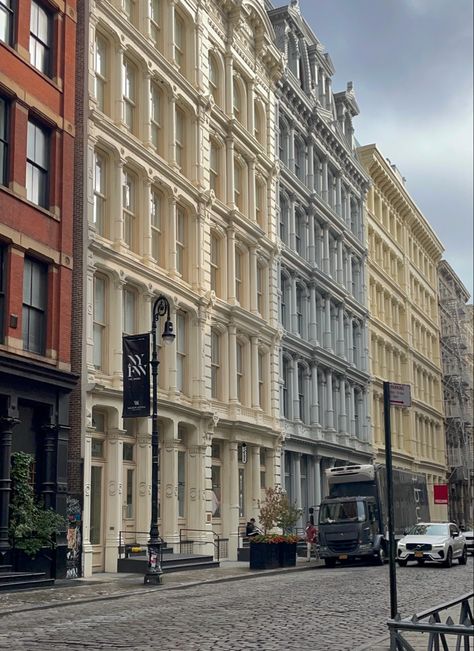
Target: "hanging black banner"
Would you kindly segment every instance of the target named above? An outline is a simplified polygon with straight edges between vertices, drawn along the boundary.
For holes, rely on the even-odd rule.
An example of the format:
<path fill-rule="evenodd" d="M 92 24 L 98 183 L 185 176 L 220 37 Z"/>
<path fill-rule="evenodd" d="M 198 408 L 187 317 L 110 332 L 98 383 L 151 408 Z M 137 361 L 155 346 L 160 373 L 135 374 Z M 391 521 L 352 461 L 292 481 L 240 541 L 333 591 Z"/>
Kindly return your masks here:
<path fill-rule="evenodd" d="M 126 335 L 122 337 L 123 344 L 122 348 L 123 362 L 123 418 L 146 417 L 150 416 L 150 337 L 149 333 L 134 335 Z"/>

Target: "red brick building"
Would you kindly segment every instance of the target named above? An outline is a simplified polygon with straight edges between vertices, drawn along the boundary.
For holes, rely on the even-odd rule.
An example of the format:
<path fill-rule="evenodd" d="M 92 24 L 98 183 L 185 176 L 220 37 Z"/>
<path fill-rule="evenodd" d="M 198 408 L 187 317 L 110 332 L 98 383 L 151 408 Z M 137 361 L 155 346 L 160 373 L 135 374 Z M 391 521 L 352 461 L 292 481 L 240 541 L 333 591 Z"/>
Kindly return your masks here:
<path fill-rule="evenodd" d="M 8 536 L 11 455 L 19 450 L 34 456 L 33 479 L 36 492 L 47 505 L 66 515 L 69 420 L 69 397 L 77 379 L 71 372 L 71 322 L 73 250 L 73 183 L 74 177 L 76 0 L 0 0 L 0 565 L 15 562 Z M 56 551 L 52 553 L 51 574 L 59 578 L 66 575 L 66 531 L 58 536 Z"/>

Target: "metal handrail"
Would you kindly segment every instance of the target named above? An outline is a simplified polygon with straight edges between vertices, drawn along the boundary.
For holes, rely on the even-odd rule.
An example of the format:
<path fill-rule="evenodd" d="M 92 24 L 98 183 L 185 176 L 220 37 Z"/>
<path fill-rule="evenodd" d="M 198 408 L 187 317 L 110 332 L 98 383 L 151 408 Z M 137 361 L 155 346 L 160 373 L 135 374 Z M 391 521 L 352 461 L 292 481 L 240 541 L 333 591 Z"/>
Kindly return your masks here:
<path fill-rule="evenodd" d="M 189 542 L 203 544 L 212 543 L 216 551 L 215 553 L 216 559 L 214 560 L 220 561 L 220 543 L 228 540 L 228 538 L 223 538 L 216 532 L 212 530 L 206 530 L 186 528 L 179 529 L 179 537 L 180 551 L 183 543 Z M 212 533 L 214 538 L 215 539 L 211 541 L 207 540 L 199 541 L 190 541 L 183 539 L 182 534 L 184 532 L 206 533 L 207 534 Z"/>
<path fill-rule="evenodd" d="M 119 533 L 119 543 L 118 547 L 119 553 L 119 558 L 121 558 L 124 553 L 126 556 L 126 547 L 131 546 L 138 545 L 138 543 L 129 543 L 125 540 L 125 536 L 130 535 L 145 535 L 149 537 L 149 531 L 138 531 L 121 530 Z M 161 546 L 162 549 L 164 542 L 163 538 L 159 537 Z M 145 547 L 147 544 L 145 542 Z"/>
<path fill-rule="evenodd" d="M 446 636 L 456 636 L 456 642 L 455 651 L 460 651 L 463 641 L 463 651 L 470 651 L 471 647 L 469 638 L 474 637 L 474 618 L 469 601 L 474 597 L 474 592 L 470 592 L 450 601 L 403 619 L 398 613 L 395 618 L 388 621 L 388 625 L 390 633 L 390 651 L 413 651 L 413 647 L 408 640 L 402 636 L 402 632 L 423 633 L 429 633 L 427 651 L 440 650 L 440 643 L 444 651 L 450 651 Z M 455 624 L 452 618 L 448 616 L 445 622 L 441 621 L 440 613 L 456 606 L 460 605 L 459 623 Z"/>

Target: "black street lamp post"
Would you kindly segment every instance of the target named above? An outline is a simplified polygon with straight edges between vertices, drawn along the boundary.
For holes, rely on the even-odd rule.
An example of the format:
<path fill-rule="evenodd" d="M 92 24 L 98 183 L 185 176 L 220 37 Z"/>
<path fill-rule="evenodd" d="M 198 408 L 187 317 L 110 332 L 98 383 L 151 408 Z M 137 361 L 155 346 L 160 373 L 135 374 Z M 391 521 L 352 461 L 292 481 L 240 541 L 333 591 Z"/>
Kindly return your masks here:
<path fill-rule="evenodd" d="M 160 294 L 153 304 L 151 333 L 152 337 L 152 355 L 151 364 L 152 386 L 152 487 L 150 531 L 148 545 L 148 565 L 144 580 L 144 584 L 160 584 L 162 575 L 160 556 L 161 540 L 159 536 L 158 523 L 158 493 L 159 459 L 158 420 L 158 359 L 156 333 L 157 323 L 161 316 L 167 315 L 162 336 L 163 342 L 168 345 L 172 344 L 175 338 L 173 330 L 173 324 L 170 318 L 170 305 L 168 299 Z"/>

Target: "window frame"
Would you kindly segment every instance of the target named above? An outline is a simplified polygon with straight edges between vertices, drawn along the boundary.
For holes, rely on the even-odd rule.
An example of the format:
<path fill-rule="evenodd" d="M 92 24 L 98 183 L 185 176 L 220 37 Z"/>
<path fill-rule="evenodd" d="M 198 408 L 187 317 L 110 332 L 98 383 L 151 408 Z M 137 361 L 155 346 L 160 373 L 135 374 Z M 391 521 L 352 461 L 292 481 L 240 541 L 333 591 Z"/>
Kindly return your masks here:
<path fill-rule="evenodd" d="M 95 274 L 93 284 L 93 340 L 94 344 L 92 364 L 97 371 L 106 372 L 107 366 L 106 362 L 107 356 L 107 338 L 108 316 L 108 278 L 101 274 Z M 97 300 L 98 296 L 97 287 L 98 283 L 102 284 L 103 291 L 102 295 L 103 299 L 103 303 L 101 307 L 103 314 L 103 320 L 98 319 Z M 100 355 L 100 364 L 95 363 L 98 360 L 96 353 L 99 349 Z M 98 333 L 100 340 L 100 347 L 97 346 L 96 335 Z"/>
<path fill-rule="evenodd" d="M 163 196 L 160 190 L 152 186 L 150 192 L 150 217 L 151 239 L 151 255 L 159 265 L 163 267 L 162 252 L 163 220 Z M 156 210 L 157 205 L 160 207 Z M 154 218 L 157 214 L 157 219 Z"/>
<path fill-rule="evenodd" d="M 123 335 L 132 335 L 137 333 L 138 326 L 137 328 L 138 300 L 138 293 L 134 287 L 130 285 L 126 285 L 123 287 L 122 298 L 122 331 Z M 127 327 L 131 325 L 131 329 Z"/>
<path fill-rule="evenodd" d="M 27 135 L 26 172 L 26 197 L 28 201 L 40 207 L 47 209 L 49 208 L 50 190 L 50 179 L 51 131 L 35 119 L 28 118 Z M 44 138 L 44 147 L 45 153 L 44 157 L 46 161 L 47 167 L 45 167 L 35 158 L 30 157 L 31 146 L 35 151 L 38 145 L 36 136 L 39 132 Z M 30 124 L 35 134 L 35 143 L 30 143 Z M 29 183 L 29 169 L 33 174 Z M 35 171 L 39 173 L 35 182 Z M 37 200 L 34 199 L 37 194 Z M 42 178 L 45 181 L 41 182 Z"/>
<path fill-rule="evenodd" d="M 185 72 L 186 54 L 186 22 L 183 16 L 175 9 L 174 22 L 173 58 L 176 65 L 181 73 Z M 178 34 L 181 34 L 178 42 Z"/>
<path fill-rule="evenodd" d="M 102 236 L 106 236 L 107 212 L 107 186 L 108 158 L 104 153 L 96 149 L 94 152 L 93 189 L 93 217 L 92 222 L 95 227 L 97 233 Z M 98 160 L 103 164 L 98 166 L 101 168 L 100 179 L 100 187 L 98 187 L 97 180 L 97 174 Z M 100 211 L 101 215 L 100 218 L 97 217 Z M 97 208 L 100 204 L 100 209 Z"/>
<path fill-rule="evenodd" d="M 163 122 L 162 118 L 163 102 L 163 94 L 161 90 L 155 82 L 152 82 L 150 92 L 150 113 L 151 135 L 151 141 L 156 150 L 159 155 L 162 155 L 163 151 Z"/>
<path fill-rule="evenodd" d="M 49 265 L 31 256 L 25 256 L 24 260 L 23 275 L 22 314 L 22 332 L 23 350 L 44 356 L 46 352 L 47 331 L 48 319 L 48 297 L 49 289 L 48 285 Z M 40 321 L 40 331 L 39 344 L 36 348 L 31 339 L 31 327 L 30 318 L 32 314 L 39 315 Z M 33 284 L 35 280 L 34 275 L 34 268 L 38 273 L 40 286 L 36 290 L 39 294 L 39 298 L 33 296 L 34 289 Z M 28 265 L 30 266 L 29 290 L 31 294 L 28 303 L 26 295 L 28 282 L 27 274 Z M 37 325 L 33 326 L 35 332 L 37 329 Z"/>
<path fill-rule="evenodd" d="M 138 93 L 137 90 L 138 71 L 136 65 L 127 57 L 123 57 L 122 66 L 122 100 L 123 106 L 122 113 L 122 119 L 123 123 L 129 132 L 133 134 L 136 130 L 136 122 L 137 100 Z"/>
<path fill-rule="evenodd" d="M 186 375 L 188 355 L 187 336 L 187 316 L 184 311 L 178 310 L 176 313 L 176 389 L 181 393 L 186 393 L 187 387 L 187 379 Z"/>
<path fill-rule="evenodd" d="M 0 34 L 0 42 L 1 42 L 9 46 L 13 46 L 13 32 L 15 17 L 15 9 L 13 5 L 14 0 L 0 0 L 0 12 L 4 13 L 6 17 L 5 22 L 6 29 L 5 30 L 6 40 L 3 40 Z M 6 5 L 8 1 L 9 6 Z"/>
<path fill-rule="evenodd" d="M 135 174 L 126 167 L 123 171 L 122 198 L 123 237 L 123 241 L 128 246 L 130 250 L 134 251 L 136 242 L 136 234 L 137 212 L 138 208 L 137 203 L 137 198 L 138 194 L 137 189 L 138 180 Z M 126 202 L 127 195 L 130 200 Z"/>
<path fill-rule="evenodd" d="M 107 78 L 108 68 L 109 44 L 107 40 L 100 31 L 96 31 L 94 45 L 94 93 L 97 106 L 102 112 L 106 113 L 107 103 L 107 94 L 106 87 L 108 83 L 108 76 Z M 100 53 L 101 47 L 98 46 L 103 46 L 103 57 Z M 100 93 L 98 87 L 102 89 Z"/>
<path fill-rule="evenodd" d="M 219 237 L 215 233 L 211 232 L 210 241 L 210 280 L 211 290 L 215 291 L 217 297 L 220 295 L 220 268 L 221 246 L 221 242 Z"/>
<path fill-rule="evenodd" d="M 0 130 L 0 185 L 8 188 L 9 174 L 9 148 L 10 126 L 10 104 L 6 98 L 0 95 L 0 116 L 3 111 L 3 129 Z"/>
<path fill-rule="evenodd" d="M 187 279 L 188 263 L 186 255 L 188 239 L 188 214 L 186 208 L 180 204 L 176 204 L 176 270 L 185 281 Z"/>
<path fill-rule="evenodd" d="M 186 114 L 182 108 L 176 105 L 175 112 L 175 161 L 181 172 L 184 173 L 186 160 L 185 155 L 186 131 L 187 131 Z"/>
<path fill-rule="evenodd" d="M 53 15 L 44 5 L 36 0 L 31 0 L 30 9 L 29 45 L 30 64 L 36 69 L 45 75 L 51 78 L 52 74 L 54 34 L 53 31 Z M 33 30 L 33 8 L 37 8 L 37 21 L 36 30 L 40 29 L 38 24 L 40 17 L 40 11 L 46 16 L 47 28 L 46 41 L 42 39 L 41 35 Z M 37 65 L 37 49 L 38 45 L 44 49 L 40 50 L 45 54 L 43 65 Z M 33 43 L 35 46 L 32 51 Z"/>
<path fill-rule="evenodd" d="M 220 391 L 221 359 L 221 338 L 219 333 L 216 328 L 211 328 L 211 397 L 215 399 L 220 399 Z"/>
<path fill-rule="evenodd" d="M 6 293 L 8 284 L 7 279 L 8 267 L 7 263 L 8 257 L 8 245 L 0 240 L 0 343 L 4 343 L 6 328 L 6 314 L 5 310 L 6 306 Z"/>

